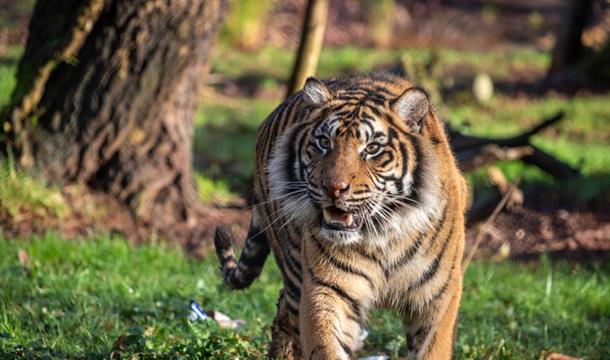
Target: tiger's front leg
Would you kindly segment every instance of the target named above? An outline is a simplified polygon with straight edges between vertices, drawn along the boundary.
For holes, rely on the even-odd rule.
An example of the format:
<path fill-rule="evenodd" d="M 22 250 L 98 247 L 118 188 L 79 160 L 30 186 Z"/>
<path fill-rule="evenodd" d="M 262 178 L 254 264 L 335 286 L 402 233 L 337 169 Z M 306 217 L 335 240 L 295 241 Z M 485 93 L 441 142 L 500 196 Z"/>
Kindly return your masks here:
<path fill-rule="evenodd" d="M 448 298 L 449 302 L 444 311 L 427 314 L 422 314 L 418 317 L 405 315 L 403 319 L 405 324 L 407 339 L 408 354 L 407 358 L 415 360 L 448 360 L 452 358 L 455 344 L 456 334 L 456 328 L 461 292 L 461 282 L 458 282 L 452 292 L 453 294 Z"/>
<path fill-rule="evenodd" d="M 300 306 L 301 310 L 300 317 L 300 333 L 303 359 L 349 359 L 354 351 L 358 349 L 361 343 L 359 338 L 362 330 L 363 316 L 363 307 L 355 295 L 350 293 L 346 286 L 325 281 L 316 275 L 313 269 L 308 269 L 311 271 L 305 273 Z"/>

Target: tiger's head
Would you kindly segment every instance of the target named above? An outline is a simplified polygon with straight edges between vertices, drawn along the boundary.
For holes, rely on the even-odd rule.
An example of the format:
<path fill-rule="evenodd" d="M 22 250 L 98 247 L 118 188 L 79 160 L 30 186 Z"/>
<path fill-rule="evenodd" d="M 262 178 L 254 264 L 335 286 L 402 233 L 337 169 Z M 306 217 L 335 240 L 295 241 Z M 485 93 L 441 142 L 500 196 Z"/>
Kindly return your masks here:
<path fill-rule="evenodd" d="M 301 92 L 308 111 L 306 121 L 301 121 L 285 135 L 274 156 L 270 169 L 278 174 L 279 183 L 272 186 L 272 196 L 281 198 L 282 209 L 291 220 L 307 223 L 319 236 L 338 244 L 348 244 L 364 240 L 378 242 L 409 227 L 424 226 L 438 204 L 437 180 L 434 176 L 435 157 L 425 155 L 431 140 L 422 135 L 423 124 L 432 116 L 428 97 L 423 90 L 413 86 L 397 92 L 364 80 L 328 85 L 314 78 L 309 78 Z M 273 190 L 283 188 L 281 194 Z"/>

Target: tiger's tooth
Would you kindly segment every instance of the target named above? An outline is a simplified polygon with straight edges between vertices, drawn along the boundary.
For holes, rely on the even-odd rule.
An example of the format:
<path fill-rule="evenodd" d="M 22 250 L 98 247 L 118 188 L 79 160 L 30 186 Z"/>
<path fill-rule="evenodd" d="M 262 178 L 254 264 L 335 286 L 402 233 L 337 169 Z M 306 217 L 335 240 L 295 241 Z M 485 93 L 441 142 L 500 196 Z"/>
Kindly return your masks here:
<path fill-rule="evenodd" d="M 328 223 L 332 222 L 332 217 L 330 213 L 327 209 L 323 209 L 323 216 L 326 223 Z"/>
<path fill-rule="evenodd" d="M 347 226 L 351 226 L 353 223 L 353 218 L 352 214 L 347 214 L 347 215 L 344 222 L 346 225 Z"/>

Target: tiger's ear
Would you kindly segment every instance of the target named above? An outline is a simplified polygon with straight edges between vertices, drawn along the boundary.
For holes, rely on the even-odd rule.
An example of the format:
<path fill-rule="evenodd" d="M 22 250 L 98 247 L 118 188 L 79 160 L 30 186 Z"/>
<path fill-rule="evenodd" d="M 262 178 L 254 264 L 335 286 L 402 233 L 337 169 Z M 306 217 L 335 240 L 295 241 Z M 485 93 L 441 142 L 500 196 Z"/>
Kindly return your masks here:
<path fill-rule="evenodd" d="M 304 99 L 308 105 L 316 107 L 320 107 L 324 105 L 329 102 L 332 98 L 331 92 L 325 84 L 321 81 L 314 77 L 308 77 L 303 87 Z"/>
<path fill-rule="evenodd" d="M 405 92 L 392 102 L 391 106 L 393 111 L 402 119 L 403 119 L 414 132 L 419 133 L 421 129 L 423 118 L 427 115 L 430 110 L 430 103 L 427 94 L 420 88 L 414 87 L 406 90 Z"/>

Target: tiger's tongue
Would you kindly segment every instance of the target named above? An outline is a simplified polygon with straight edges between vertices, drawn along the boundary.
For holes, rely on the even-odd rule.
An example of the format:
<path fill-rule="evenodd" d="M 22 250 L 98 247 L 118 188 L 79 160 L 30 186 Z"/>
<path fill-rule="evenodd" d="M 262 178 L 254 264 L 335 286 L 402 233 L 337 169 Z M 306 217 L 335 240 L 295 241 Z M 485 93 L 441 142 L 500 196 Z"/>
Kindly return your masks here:
<path fill-rule="evenodd" d="M 338 222 L 343 224 L 346 226 L 351 226 L 353 223 L 353 217 L 351 213 L 344 212 L 339 210 L 338 211 L 333 209 L 325 208 L 323 211 L 324 220 L 328 223 L 336 223 Z"/>

